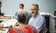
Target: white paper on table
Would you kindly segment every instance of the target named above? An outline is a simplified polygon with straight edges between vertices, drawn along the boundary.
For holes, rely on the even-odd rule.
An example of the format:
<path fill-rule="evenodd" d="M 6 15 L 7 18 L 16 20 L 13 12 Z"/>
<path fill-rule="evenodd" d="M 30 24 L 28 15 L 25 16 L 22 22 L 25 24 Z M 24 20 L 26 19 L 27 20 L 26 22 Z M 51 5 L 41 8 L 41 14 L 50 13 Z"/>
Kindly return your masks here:
<path fill-rule="evenodd" d="M 5 28 L 6 27 L 12 25 L 12 26 L 16 25 L 14 24 L 18 22 L 17 21 L 16 19 L 10 19 L 6 21 L 4 21 L 0 24 L 3 24 Z"/>

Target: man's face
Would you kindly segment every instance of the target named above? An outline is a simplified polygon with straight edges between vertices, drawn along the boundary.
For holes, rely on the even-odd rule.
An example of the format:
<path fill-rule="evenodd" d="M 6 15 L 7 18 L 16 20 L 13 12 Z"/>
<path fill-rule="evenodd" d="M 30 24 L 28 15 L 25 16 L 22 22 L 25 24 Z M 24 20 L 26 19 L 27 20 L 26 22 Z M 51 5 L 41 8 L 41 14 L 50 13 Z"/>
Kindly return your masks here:
<path fill-rule="evenodd" d="M 0 4 L 0 9 L 2 5 L 3 4 Z"/>
<path fill-rule="evenodd" d="M 33 17 L 34 16 L 37 14 L 38 14 L 39 8 L 38 10 L 37 6 L 32 5 L 31 9 Z"/>
<path fill-rule="evenodd" d="M 21 5 L 18 7 L 21 9 L 23 9 L 23 6 Z"/>

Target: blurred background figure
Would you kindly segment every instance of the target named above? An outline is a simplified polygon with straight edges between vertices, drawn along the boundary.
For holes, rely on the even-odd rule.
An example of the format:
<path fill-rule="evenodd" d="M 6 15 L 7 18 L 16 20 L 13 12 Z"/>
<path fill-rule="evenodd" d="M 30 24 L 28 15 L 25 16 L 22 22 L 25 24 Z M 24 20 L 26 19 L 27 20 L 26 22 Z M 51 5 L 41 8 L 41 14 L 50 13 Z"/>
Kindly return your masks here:
<path fill-rule="evenodd" d="M 24 4 L 22 2 L 19 6 L 19 8 L 15 15 L 16 16 L 22 12 L 25 12 L 27 15 L 27 21 L 25 22 L 27 25 L 28 17 L 28 12 L 24 10 Z"/>
<path fill-rule="evenodd" d="M 22 2 L 19 6 L 20 9 L 24 9 L 24 4 Z"/>
<path fill-rule="evenodd" d="M 0 15 L 1 13 L 1 7 L 2 5 L 0 0 L 0 2 Z"/>
<path fill-rule="evenodd" d="M 24 9 L 24 4 L 22 2 L 19 6 L 19 8 L 15 15 L 16 15 L 17 17 L 18 13 L 22 12 L 26 12 Z"/>
<path fill-rule="evenodd" d="M 27 16 L 25 12 L 20 12 L 22 13 L 19 13 L 17 17 L 19 18 L 17 19 L 18 21 L 15 25 L 15 26 L 9 29 L 8 33 L 38 33 L 38 31 L 36 29 L 31 26 L 25 24 L 26 20 L 27 20 Z"/>
<path fill-rule="evenodd" d="M 32 17 L 30 19 L 28 24 L 35 27 L 37 29 L 39 29 L 37 30 L 41 33 L 43 33 L 44 30 L 46 26 L 45 27 L 46 23 L 45 25 L 45 21 L 44 17 L 39 14 L 39 8 L 38 4 L 32 4 L 32 8 L 31 9 L 32 13 Z"/>
<path fill-rule="evenodd" d="M 55 7 L 54 16 L 56 16 L 56 9 Z"/>
<path fill-rule="evenodd" d="M 0 0 L 0 16 L 3 16 L 4 14 L 5 13 L 1 13 L 2 2 Z"/>
<path fill-rule="evenodd" d="M 20 11 L 25 11 L 23 10 L 24 8 L 24 4 L 20 4 L 19 7 L 19 8 L 15 15 L 17 16 L 19 12 L 20 14 Z"/>

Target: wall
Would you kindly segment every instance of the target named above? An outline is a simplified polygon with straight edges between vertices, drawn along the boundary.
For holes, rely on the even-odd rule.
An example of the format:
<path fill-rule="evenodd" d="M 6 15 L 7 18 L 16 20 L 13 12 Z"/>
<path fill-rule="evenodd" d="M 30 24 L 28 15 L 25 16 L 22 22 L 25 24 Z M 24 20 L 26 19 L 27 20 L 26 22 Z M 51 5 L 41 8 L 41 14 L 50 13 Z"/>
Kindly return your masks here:
<path fill-rule="evenodd" d="M 3 0 L 0 0 L 1 1 Z"/>
<path fill-rule="evenodd" d="M 56 7 L 56 0 L 55 1 L 55 9 Z"/>
<path fill-rule="evenodd" d="M 18 10 L 20 2 L 21 4 L 22 2 L 25 6 L 25 10 L 29 12 L 30 10 L 31 4 L 34 3 L 34 0 L 29 0 L 31 1 L 27 0 L 2 0 L 3 5 L 2 3 L 3 7 L 2 5 L 2 12 L 4 12 L 6 14 L 12 15 L 10 14 L 14 15 Z"/>
<path fill-rule="evenodd" d="M 35 4 L 36 3 L 39 4 L 40 10 L 42 12 L 44 12 L 53 13 L 55 8 L 55 4 L 56 0 L 43 0 L 39 1 L 41 0 L 36 0 Z"/>
<path fill-rule="evenodd" d="M 40 12 L 44 12 L 53 13 L 54 12 L 56 0 L 40 0 L 42 1 L 38 0 L 2 0 L 3 5 L 2 3 L 3 7 L 2 5 L 2 12 L 4 12 L 6 14 L 10 14 L 14 15 L 18 10 L 18 7 L 20 3 L 23 3 L 25 6 L 25 10 L 29 12 L 30 12 L 30 8 L 32 3 L 36 3 L 39 4 Z"/>
<path fill-rule="evenodd" d="M 56 7 L 56 0 L 55 1 L 55 9 Z"/>

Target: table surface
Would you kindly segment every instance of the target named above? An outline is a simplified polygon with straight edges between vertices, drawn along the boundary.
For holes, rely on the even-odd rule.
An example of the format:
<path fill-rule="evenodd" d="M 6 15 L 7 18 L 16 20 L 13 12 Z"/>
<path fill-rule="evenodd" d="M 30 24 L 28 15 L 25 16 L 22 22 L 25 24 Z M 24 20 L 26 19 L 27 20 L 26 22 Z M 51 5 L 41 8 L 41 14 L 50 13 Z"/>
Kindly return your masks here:
<path fill-rule="evenodd" d="M 0 30 L 0 33 L 7 33 L 9 29 L 7 28 L 2 28 L 5 30 Z"/>

